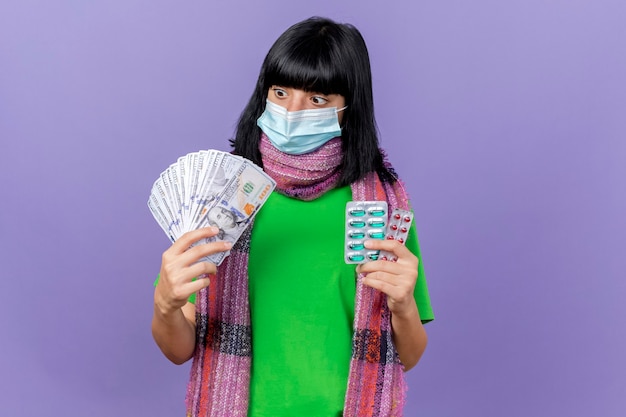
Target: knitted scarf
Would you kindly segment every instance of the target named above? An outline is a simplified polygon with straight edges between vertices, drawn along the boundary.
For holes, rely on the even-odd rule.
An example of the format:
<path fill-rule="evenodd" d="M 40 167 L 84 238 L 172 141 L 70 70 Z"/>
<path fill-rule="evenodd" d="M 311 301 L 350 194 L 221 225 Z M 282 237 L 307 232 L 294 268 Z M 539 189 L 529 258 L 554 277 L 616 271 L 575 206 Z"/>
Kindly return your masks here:
<path fill-rule="evenodd" d="M 232 248 L 230 254 L 220 266 L 216 275 L 211 277 L 210 285 L 198 293 L 196 301 L 196 319 L 197 343 L 191 369 L 186 400 L 188 417 L 247 417 L 252 348 L 250 317 L 248 301 L 248 258 L 252 224 Z M 402 366 L 392 340 L 391 317 L 385 294 L 364 285 L 361 276 L 357 278 L 351 361 L 343 417 L 375 417 L 402 416 L 406 389 Z M 260 145 L 265 170 L 277 183 L 277 191 L 296 198 L 311 200 L 336 186 L 340 173 L 341 155 L 341 140 L 337 137 L 312 153 L 301 155 L 288 155 L 274 148 L 263 134 Z M 399 179 L 392 184 L 381 180 L 376 173 L 372 173 L 351 185 L 353 200 L 387 200 L 390 212 L 396 207 L 409 209 L 408 197 Z M 391 166 L 385 162 L 388 169 L 393 173 Z"/>

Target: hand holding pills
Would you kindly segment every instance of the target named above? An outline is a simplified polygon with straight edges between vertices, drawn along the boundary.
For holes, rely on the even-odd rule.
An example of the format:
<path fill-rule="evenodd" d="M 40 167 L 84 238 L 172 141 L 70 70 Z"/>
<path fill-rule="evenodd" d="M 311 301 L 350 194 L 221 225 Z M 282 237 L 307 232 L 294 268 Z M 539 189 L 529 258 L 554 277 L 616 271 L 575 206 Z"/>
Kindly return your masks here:
<path fill-rule="evenodd" d="M 413 213 L 407 210 L 395 209 L 389 217 L 387 203 L 383 201 L 352 201 L 347 203 L 346 210 L 345 261 L 349 263 L 359 263 L 356 272 L 364 276 L 363 283 L 384 293 L 388 296 L 388 304 L 392 313 L 399 314 L 414 309 L 415 303 L 413 294 L 416 281 L 419 259 L 404 246 L 413 218 Z"/>

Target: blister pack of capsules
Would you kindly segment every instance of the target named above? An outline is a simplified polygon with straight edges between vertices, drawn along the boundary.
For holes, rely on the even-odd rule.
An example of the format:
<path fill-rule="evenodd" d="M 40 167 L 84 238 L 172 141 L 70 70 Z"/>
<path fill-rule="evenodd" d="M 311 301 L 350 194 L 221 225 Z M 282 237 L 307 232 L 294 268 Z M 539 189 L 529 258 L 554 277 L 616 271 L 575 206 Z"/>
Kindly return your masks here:
<path fill-rule="evenodd" d="M 388 218 L 388 206 L 386 201 L 350 201 L 346 205 L 345 260 L 347 264 L 356 264 L 379 259 L 379 250 L 369 250 L 364 247 L 365 240 L 372 239 L 384 239 Z"/>
<path fill-rule="evenodd" d="M 369 239 L 394 239 L 404 244 L 413 216 L 411 212 L 405 210 L 395 209 L 391 216 L 388 215 L 388 204 L 384 201 L 349 201 L 346 206 L 346 227 L 344 251 L 345 262 L 349 264 L 357 264 L 380 259 L 393 261 L 397 260 L 394 254 L 384 251 L 373 250 L 365 248 L 364 242 Z"/>

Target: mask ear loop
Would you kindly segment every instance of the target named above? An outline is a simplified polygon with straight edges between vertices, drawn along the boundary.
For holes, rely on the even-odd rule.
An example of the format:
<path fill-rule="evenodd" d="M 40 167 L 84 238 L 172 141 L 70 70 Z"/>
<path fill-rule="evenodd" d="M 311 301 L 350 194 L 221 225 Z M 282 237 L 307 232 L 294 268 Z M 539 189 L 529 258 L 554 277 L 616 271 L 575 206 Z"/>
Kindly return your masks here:
<path fill-rule="evenodd" d="M 339 109 L 337 109 L 335 110 L 335 114 L 336 114 L 344 110 L 349 106 L 347 105 L 345 105 L 345 106 Z M 340 125 L 340 129 L 343 130 L 343 126 Z"/>

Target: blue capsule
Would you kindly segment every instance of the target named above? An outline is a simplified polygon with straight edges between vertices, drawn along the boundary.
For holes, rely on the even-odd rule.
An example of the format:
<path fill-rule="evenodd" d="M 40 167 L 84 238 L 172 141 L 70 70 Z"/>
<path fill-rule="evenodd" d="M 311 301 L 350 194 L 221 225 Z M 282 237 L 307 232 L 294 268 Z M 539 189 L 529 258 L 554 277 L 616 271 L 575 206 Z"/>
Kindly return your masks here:
<path fill-rule="evenodd" d="M 350 249 L 355 250 L 362 250 L 364 249 L 364 245 L 362 242 L 358 242 L 350 242 L 349 245 Z"/>
<path fill-rule="evenodd" d="M 351 261 L 359 262 L 364 260 L 366 258 L 362 255 L 358 254 L 352 254 L 354 255 L 349 255 L 348 259 Z"/>
<path fill-rule="evenodd" d="M 369 210 L 369 214 L 373 216 L 381 217 L 382 216 L 385 214 L 385 210 L 381 207 L 371 207 Z"/>
<path fill-rule="evenodd" d="M 361 220 L 351 220 L 349 223 L 351 227 L 355 227 L 360 228 L 365 227 L 366 224 L 365 221 Z"/>
<path fill-rule="evenodd" d="M 365 233 L 361 231 L 353 231 L 349 233 L 349 237 L 353 239 L 362 239 L 365 237 Z"/>
<path fill-rule="evenodd" d="M 373 230 L 368 233 L 369 237 L 373 239 L 383 239 L 385 235 L 383 231 L 377 230 Z"/>
<path fill-rule="evenodd" d="M 360 208 L 354 208 L 349 210 L 350 215 L 357 217 L 361 217 L 365 215 L 365 210 Z"/>
<path fill-rule="evenodd" d="M 370 227 L 381 228 L 385 226 L 385 222 L 383 220 L 377 219 L 370 219 L 369 222 Z"/>

